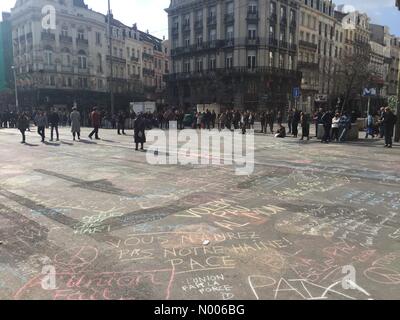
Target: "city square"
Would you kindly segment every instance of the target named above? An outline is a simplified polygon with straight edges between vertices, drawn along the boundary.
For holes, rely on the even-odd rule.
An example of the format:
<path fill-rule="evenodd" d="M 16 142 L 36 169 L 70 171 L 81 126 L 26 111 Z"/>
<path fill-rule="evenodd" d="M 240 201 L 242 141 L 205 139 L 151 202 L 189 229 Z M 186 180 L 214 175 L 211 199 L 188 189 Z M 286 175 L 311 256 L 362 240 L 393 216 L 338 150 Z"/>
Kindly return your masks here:
<path fill-rule="evenodd" d="M 154 316 L 194 316 L 195 311 L 184 305 L 192 302 L 209 310 L 196 316 L 226 312 L 233 316 L 261 313 L 243 302 L 267 301 L 344 300 L 399 300 L 400 292 L 400 0 L 347 0 L 345 4 L 330 0 L 152 0 L 128 2 L 124 0 L 1 0 L 0 31 L 0 303 L 8 300 L 139 301 L 138 310 L 145 310 L 144 302 L 160 301 L 146 309 Z"/>
<path fill-rule="evenodd" d="M 400 294 L 400 199 L 399 148 L 383 149 L 381 140 L 325 145 L 314 139 L 309 142 L 289 138 L 280 139 L 255 133 L 255 171 L 250 176 L 237 176 L 232 166 L 156 166 L 147 164 L 145 152 L 134 152 L 132 135 L 118 136 L 111 130 L 100 130 L 102 140 L 92 141 L 86 138 L 90 129 L 82 129 L 82 141 L 73 141 L 68 127 L 60 131 L 60 141 L 42 144 L 36 132 L 27 133 L 27 145 L 21 145 L 18 130 L 1 128 L 0 195 L 1 225 L 0 230 L 1 270 L 0 299 L 70 299 L 77 300 L 160 299 L 233 300 L 262 299 L 394 299 Z M 46 288 L 44 277 L 54 267 L 56 288 Z M 352 269 L 355 273 L 354 283 L 346 281 Z"/>

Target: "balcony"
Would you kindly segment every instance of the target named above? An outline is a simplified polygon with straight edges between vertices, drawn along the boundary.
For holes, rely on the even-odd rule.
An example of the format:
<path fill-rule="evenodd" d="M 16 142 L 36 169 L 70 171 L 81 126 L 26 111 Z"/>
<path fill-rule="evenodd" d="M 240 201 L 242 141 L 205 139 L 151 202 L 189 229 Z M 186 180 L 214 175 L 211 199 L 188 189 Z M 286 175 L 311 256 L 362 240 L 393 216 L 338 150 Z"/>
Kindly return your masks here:
<path fill-rule="evenodd" d="M 43 41 L 50 42 L 54 42 L 55 40 L 55 34 L 50 33 L 46 32 L 42 32 L 41 35 L 41 40 Z"/>
<path fill-rule="evenodd" d="M 28 41 L 33 39 L 33 37 L 32 32 L 29 32 L 26 36 L 26 38 Z"/>
<path fill-rule="evenodd" d="M 216 25 L 217 23 L 217 21 L 216 16 L 209 16 L 207 19 L 207 25 L 209 26 Z"/>
<path fill-rule="evenodd" d="M 318 47 L 317 44 L 307 41 L 301 40 L 299 40 L 299 46 L 304 48 L 313 49 L 315 51 L 316 51 Z"/>
<path fill-rule="evenodd" d="M 287 21 L 288 23 L 287 18 L 288 17 L 282 17 L 280 21 L 280 25 L 283 26 L 287 26 Z"/>
<path fill-rule="evenodd" d="M 251 38 L 247 37 L 246 40 L 246 45 L 249 46 L 256 46 L 260 44 L 260 38 L 256 37 L 257 38 Z"/>
<path fill-rule="evenodd" d="M 289 50 L 292 51 L 297 51 L 297 45 L 293 43 L 289 43 Z"/>
<path fill-rule="evenodd" d="M 72 37 L 63 35 L 60 35 L 59 37 L 59 41 L 64 44 L 72 44 L 73 40 Z"/>
<path fill-rule="evenodd" d="M 298 69 L 316 70 L 320 69 L 318 63 L 313 62 L 309 62 L 299 61 L 298 64 Z"/>
<path fill-rule="evenodd" d="M 140 80 L 140 75 L 138 74 L 131 74 L 130 77 L 131 79 L 136 80 Z"/>
<path fill-rule="evenodd" d="M 76 41 L 76 45 L 80 47 L 88 47 L 89 44 L 87 39 L 85 39 L 77 38 Z"/>
<path fill-rule="evenodd" d="M 226 48 L 230 47 L 234 47 L 235 43 L 235 40 L 233 39 L 226 39 L 228 40 L 224 40 L 224 45 L 222 45 Z"/>
<path fill-rule="evenodd" d="M 224 20 L 226 24 L 233 24 L 235 19 L 234 18 L 234 14 L 232 13 L 228 14 L 225 14 L 225 16 Z"/>
<path fill-rule="evenodd" d="M 288 49 L 288 43 L 285 41 L 281 41 L 283 40 L 279 41 L 279 45 L 281 49 L 282 48 Z"/>
<path fill-rule="evenodd" d="M 201 20 L 197 20 L 196 22 L 195 20 L 195 24 L 194 26 L 196 30 L 202 30 L 203 28 L 203 21 Z"/>
<path fill-rule="evenodd" d="M 259 18 L 258 11 L 249 10 L 247 13 L 247 20 L 250 22 L 255 22 L 259 21 Z"/>
<path fill-rule="evenodd" d="M 277 47 L 278 45 L 278 40 L 276 38 L 270 37 L 269 40 L 269 46 Z"/>
<path fill-rule="evenodd" d="M 269 19 L 271 20 L 269 21 L 273 21 L 276 22 L 277 20 L 277 14 L 275 13 L 271 13 Z"/>
<path fill-rule="evenodd" d="M 142 57 L 143 59 L 148 60 L 153 60 L 154 58 L 153 56 L 147 53 L 143 52 Z"/>
<path fill-rule="evenodd" d="M 155 73 L 154 70 L 146 68 L 143 68 L 143 76 L 149 76 L 154 77 Z"/>
<path fill-rule="evenodd" d="M 185 23 L 182 27 L 182 32 L 187 33 L 189 33 L 191 28 L 190 25 L 190 23 Z"/>
<path fill-rule="evenodd" d="M 89 68 L 85 68 L 85 69 L 78 68 L 78 74 L 87 75 L 89 75 L 90 71 L 89 72 Z"/>
<path fill-rule="evenodd" d="M 294 28 L 292 29 L 296 28 L 297 24 L 297 21 L 294 19 L 290 21 L 290 28 Z"/>
<path fill-rule="evenodd" d="M 61 72 L 73 73 L 74 71 L 74 67 L 68 66 L 61 66 Z"/>
<path fill-rule="evenodd" d="M 117 63 L 126 64 L 126 59 L 114 56 L 112 57 L 112 61 Z M 107 61 L 110 61 L 110 57 L 108 54 L 106 57 Z"/>
<path fill-rule="evenodd" d="M 45 64 L 44 66 L 43 64 L 43 70 L 49 72 L 56 72 L 57 70 L 57 66 L 55 65 L 49 65 Z"/>
<path fill-rule="evenodd" d="M 179 27 L 177 26 L 173 26 L 171 31 L 173 36 L 178 36 L 179 34 Z"/>
<path fill-rule="evenodd" d="M 131 62 L 139 62 L 139 57 L 131 56 L 131 60 L 130 58 Z"/>
<path fill-rule="evenodd" d="M 20 43 L 21 42 L 24 42 L 26 38 L 25 35 L 21 35 L 19 38 Z"/>

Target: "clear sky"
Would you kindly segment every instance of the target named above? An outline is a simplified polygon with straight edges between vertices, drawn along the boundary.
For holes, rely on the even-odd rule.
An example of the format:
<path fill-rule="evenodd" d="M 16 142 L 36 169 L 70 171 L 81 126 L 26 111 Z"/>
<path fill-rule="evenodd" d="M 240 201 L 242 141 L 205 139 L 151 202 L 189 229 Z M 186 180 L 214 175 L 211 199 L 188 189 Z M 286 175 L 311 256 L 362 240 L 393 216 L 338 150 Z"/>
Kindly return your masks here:
<path fill-rule="evenodd" d="M 115 17 L 128 25 L 132 25 L 136 22 L 141 30 L 146 31 L 147 29 L 153 34 L 159 37 L 168 36 L 167 15 L 164 10 L 169 6 L 170 0 L 111 0 L 113 13 Z M 344 2 L 340 1 L 333 1 L 338 5 L 343 3 L 352 5 L 358 10 L 367 13 L 371 18 L 373 23 L 387 25 L 390 27 L 392 33 L 400 36 L 400 11 L 396 10 L 394 4 L 396 0 L 348 0 Z M 95 10 L 103 13 L 107 13 L 107 0 L 85 0 L 89 7 Z M 15 0 L 0 0 L 0 11 L 9 11 L 11 7 L 15 4 Z"/>

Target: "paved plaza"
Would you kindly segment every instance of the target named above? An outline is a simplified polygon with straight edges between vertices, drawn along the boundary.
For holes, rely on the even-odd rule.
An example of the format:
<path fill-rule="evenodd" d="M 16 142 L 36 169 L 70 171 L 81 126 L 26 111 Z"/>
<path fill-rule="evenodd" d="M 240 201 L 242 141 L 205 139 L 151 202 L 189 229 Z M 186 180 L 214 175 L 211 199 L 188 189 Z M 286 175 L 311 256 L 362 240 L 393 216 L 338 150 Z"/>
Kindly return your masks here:
<path fill-rule="evenodd" d="M 217 300 L 254 299 L 398 299 L 400 295 L 400 146 L 385 150 L 381 139 L 338 144 L 322 144 L 315 139 L 308 142 L 290 138 L 277 140 L 271 136 L 255 135 L 255 169 L 253 175 L 237 176 L 233 166 L 167 165 L 149 165 L 146 160 L 146 152 L 134 152 L 132 132 L 127 136 L 118 136 L 114 130 L 100 130 L 101 141 L 88 140 L 89 129 L 83 129 L 81 142 L 73 142 L 69 128 L 60 129 L 60 142 L 42 144 L 33 127 L 27 135 L 27 145 L 20 144 L 20 133 L 14 129 L 0 129 L 0 299 L 78 299 L 82 300 L 181 299 Z"/>

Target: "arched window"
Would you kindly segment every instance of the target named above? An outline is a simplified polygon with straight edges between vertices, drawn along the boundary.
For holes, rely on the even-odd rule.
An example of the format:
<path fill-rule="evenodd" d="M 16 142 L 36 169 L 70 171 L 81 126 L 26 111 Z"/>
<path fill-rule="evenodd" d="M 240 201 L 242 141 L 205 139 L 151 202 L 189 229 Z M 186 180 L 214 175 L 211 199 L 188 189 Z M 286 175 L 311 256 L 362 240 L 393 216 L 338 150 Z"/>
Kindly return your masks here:
<path fill-rule="evenodd" d="M 78 63 L 79 69 L 86 69 L 87 67 L 87 57 L 85 51 L 81 50 L 78 53 Z"/>
<path fill-rule="evenodd" d="M 67 48 L 63 48 L 62 51 L 62 62 L 63 66 L 70 66 L 71 64 L 71 57 L 70 50 Z"/>

